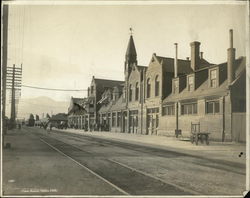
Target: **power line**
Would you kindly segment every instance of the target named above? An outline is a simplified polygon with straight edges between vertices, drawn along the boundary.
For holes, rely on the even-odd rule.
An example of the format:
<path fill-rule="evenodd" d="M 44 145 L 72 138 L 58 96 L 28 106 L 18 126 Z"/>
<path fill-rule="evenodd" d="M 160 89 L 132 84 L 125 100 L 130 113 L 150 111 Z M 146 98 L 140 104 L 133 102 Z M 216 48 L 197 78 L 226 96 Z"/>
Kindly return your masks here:
<path fill-rule="evenodd" d="M 35 89 L 45 90 L 54 91 L 87 91 L 87 89 L 65 89 L 51 88 L 40 87 L 27 85 L 20 85 L 23 87 Z"/>

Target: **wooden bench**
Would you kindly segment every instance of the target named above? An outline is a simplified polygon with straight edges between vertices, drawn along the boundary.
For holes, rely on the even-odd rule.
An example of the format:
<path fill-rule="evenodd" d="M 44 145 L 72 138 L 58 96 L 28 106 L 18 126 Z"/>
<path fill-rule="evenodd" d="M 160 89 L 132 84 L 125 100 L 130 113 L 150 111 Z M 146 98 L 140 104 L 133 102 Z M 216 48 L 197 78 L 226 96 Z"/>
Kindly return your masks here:
<path fill-rule="evenodd" d="M 211 133 L 205 132 L 201 132 L 200 129 L 200 123 L 192 123 L 191 121 L 191 133 L 190 140 L 193 145 L 194 141 L 197 146 L 199 141 L 203 144 L 205 141 L 208 146 L 209 142 L 209 134 Z"/>

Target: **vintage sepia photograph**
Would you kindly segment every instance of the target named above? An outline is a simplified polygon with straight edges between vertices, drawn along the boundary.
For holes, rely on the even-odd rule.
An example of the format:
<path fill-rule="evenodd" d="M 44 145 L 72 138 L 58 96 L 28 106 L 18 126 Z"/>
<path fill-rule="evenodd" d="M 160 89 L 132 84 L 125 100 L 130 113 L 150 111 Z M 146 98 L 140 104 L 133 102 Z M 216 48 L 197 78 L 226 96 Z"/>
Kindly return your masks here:
<path fill-rule="evenodd" d="M 244 197 L 249 197 L 249 106 L 249 1 L 87 1 L 46 1 L 4 0 L 1 5 L 1 191 L 0 197 Z"/>

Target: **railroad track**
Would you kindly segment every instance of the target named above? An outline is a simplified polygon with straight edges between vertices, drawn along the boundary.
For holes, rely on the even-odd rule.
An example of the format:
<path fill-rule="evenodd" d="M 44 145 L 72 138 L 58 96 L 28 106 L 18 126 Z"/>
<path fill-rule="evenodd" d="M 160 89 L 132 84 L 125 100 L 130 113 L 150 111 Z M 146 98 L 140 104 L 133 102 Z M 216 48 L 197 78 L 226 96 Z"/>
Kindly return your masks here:
<path fill-rule="evenodd" d="M 119 141 L 107 140 L 97 137 L 83 136 L 83 135 L 64 132 L 62 131 L 53 131 L 53 133 L 63 135 L 71 138 L 75 137 L 74 140 L 77 141 L 82 142 L 82 138 L 84 137 L 84 141 L 88 140 L 91 142 L 95 141 L 96 142 L 106 145 L 110 145 L 124 148 L 135 151 L 153 155 L 161 157 L 173 158 L 180 157 L 192 157 L 197 159 L 193 162 L 195 164 L 204 166 L 221 170 L 225 170 L 242 175 L 245 175 L 245 165 L 237 163 L 231 162 L 226 161 L 222 159 L 209 159 L 200 156 L 198 160 L 197 157 L 190 154 L 181 153 L 173 151 L 167 151 L 163 149 L 159 148 L 148 147 Z M 239 167 L 236 169 L 232 169 L 233 166 L 234 168 Z"/>
<path fill-rule="evenodd" d="M 43 135 L 40 133 L 38 133 L 40 140 L 59 153 L 80 166 L 89 172 L 114 188 L 122 194 L 120 195 L 191 195 L 198 194 L 197 192 L 178 186 L 171 182 L 167 182 L 142 171 L 141 171 L 117 161 L 99 156 L 96 156 L 95 153 L 84 150 L 78 146 L 64 142 L 64 141 L 56 139 L 47 135 Z"/>

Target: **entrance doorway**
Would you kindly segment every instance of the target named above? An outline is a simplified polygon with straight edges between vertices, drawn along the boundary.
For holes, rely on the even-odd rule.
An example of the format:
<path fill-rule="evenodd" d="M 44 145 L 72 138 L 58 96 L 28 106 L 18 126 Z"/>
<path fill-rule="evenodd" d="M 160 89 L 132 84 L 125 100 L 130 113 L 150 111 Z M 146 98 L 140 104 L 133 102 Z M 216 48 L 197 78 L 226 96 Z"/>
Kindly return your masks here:
<path fill-rule="evenodd" d="M 135 111 L 130 111 L 129 116 L 129 133 L 137 133 L 138 125 L 138 110 L 133 110 Z"/>
<path fill-rule="evenodd" d="M 157 131 L 159 123 L 159 108 L 149 108 L 151 109 L 147 109 L 147 134 L 150 135 L 157 135 Z"/>

